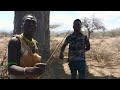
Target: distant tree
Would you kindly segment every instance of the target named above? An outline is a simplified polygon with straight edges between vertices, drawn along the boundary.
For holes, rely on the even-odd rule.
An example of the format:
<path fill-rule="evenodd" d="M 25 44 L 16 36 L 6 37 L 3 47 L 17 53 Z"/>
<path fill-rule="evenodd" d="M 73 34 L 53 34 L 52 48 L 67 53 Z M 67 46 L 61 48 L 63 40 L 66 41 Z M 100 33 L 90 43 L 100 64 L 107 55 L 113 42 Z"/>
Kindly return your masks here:
<path fill-rule="evenodd" d="M 50 29 L 54 29 L 61 26 L 60 24 L 52 24 L 54 25 L 50 25 Z"/>
<path fill-rule="evenodd" d="M 58 33 L 54 33 L 56 32 L 52 30 L 55 29 L 61 26 L 60 24 L 51 24 L 49 27 L 49 28 L 51 32 L 52 37 L 53 36 L 57 34 Z"/>
<path fill-rule="evenodd" d="M 105 26 L 103 24 L 100 20 L 99 18 L 94 17 L 90 19 L 85 17 L 85 18 L 82 19 L 82 24 L 85 29 L 87 29 L 88 33 L 88 38 L 90 38 L 91 32 L 92 34 L 94 30 L 105 30 Z"/>
<path fill-rule="evenodd" d="M 3 31 L 2 31 L 0 33 L 1 38 L 2 36 L 7 37 L 11 35 L 7 32 Z"/>

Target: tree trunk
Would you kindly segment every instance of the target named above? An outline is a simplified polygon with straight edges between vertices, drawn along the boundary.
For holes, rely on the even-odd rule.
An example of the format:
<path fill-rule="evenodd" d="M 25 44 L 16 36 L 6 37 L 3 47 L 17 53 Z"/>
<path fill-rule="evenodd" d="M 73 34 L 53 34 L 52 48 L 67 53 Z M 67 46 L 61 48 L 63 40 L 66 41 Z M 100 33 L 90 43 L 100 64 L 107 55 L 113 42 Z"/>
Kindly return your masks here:
<path fill-rule="evenodd" d="M 50 55 L 50 38 L 49 23 L 49 19 L 50 11 L 15 11 L 14 22 L 14 29 L 13 33 L 15 34 L 19 34 L 22 33 L 21 27 L 22 23 L 22 18 L 25 16 L 23 15 L 30 14 L 36 15 L 35 16 L 37 20 L 37 29 L 34 35 L 34 39 L 38 41 L 40 49 L 39 47 L 39 49 L 43 58 L 44 61 L 42 62 L 46 62 L 46 61 Z"/>
<path fill-rule="evenodd" d="M 90 34 L 91 34 L 90 30 L 88 30 L 88 38 L 90 38 Z"/>

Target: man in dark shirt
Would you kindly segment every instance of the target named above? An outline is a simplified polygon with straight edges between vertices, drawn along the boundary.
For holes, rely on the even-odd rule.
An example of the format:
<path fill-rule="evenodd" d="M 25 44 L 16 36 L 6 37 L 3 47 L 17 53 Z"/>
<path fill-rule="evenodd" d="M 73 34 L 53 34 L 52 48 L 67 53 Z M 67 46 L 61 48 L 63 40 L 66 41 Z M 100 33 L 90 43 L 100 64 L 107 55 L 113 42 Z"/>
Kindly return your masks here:
<path fill-rule="evenodd" d="M 23 52 L 21 50 L 22 46 L 20 45 L 22 44 L 20 40 L 18 38 L 14 37 L 12 37 L 9 42 L 8 47 L 8 70 L 10 77 L 10 79 L 26 79 L 26 77 L 33 76 L 39 76 L 43 74 L 45 70 L 46 64 L 44 63 L 38 63 L 32 67 L 24 67 L 20 66 L 20 60 L 23 54 Z M 23 32 L 23 36 L 28 45 L 32 47 L 33 52 L 35 52 L 35 46 L 33 42 L 33 35 L 36 30 L 37 25 L 37 21 L 35 17 L 36 16 L 30 15 L 26 15 L 25 17 L 24 15 L 22 26 Z"/>
<path fill-rule="evenodd" d="M 69 44 L 68 60 L 70 69 L 71 71 L 71 79 L 76 79 L 77 74 L 77 70 L 79 74 L 79 79 L 85 79 L 86 75 L 85 76 L 86 72 L 86 65 L 85 56 L 85 52 L 89 50 L 90 49 L 90 45 L 89 40 L 86 35 L 82 34 L 81 32 L 81 28 L 82 24 L 80 20 L 78 19 L 77 19 L 73 22 L 73 26 L 74 32 L 68 36 L 67 37 L 62 47 L 61 48 L 61 49 L 59 57 L 61 59 L 65 58 L 64 57 L 63 52 L 64 54 L 65 47 Z"/>

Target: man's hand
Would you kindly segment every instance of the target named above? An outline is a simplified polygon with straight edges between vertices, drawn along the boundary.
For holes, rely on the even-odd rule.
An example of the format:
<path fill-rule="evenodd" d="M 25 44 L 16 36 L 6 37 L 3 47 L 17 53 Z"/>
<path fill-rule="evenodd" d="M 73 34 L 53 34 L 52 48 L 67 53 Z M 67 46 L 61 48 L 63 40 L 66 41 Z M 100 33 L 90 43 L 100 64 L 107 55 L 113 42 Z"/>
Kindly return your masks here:
<path fill-rule="evenodd" d="M 80 54 L 84 54 L 85 52 L 85 50 L 83 49 L 79 51 Z"/>
<path fill-rule="evenodd" d="M 63 61 L 64 55 L 61 53 L 60 52 L 59 59 L 62 59 Z"/>
<path fill-rule="evenodd" d="M 46 68 L 46 64 L 44 63 L 36 63 L 34 67 L 39 69 L 39 71 L 38 71 L 40 75 L 44 73 Z"/>
<path fill-rule="evenodd" d="M 42 75 L 45 71 L 46 65 L 45 63 L 38 63 L 33 67 L 27 67 L 25 71 L 28 76 L 38 76 Z"/>

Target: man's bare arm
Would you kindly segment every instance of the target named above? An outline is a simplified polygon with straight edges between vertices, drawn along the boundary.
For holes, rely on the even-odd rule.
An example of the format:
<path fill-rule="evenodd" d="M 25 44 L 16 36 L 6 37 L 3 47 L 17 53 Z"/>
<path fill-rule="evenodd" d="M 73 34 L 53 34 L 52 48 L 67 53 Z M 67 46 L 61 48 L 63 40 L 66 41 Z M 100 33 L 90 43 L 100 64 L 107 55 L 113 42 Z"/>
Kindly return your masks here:
<path fill-rule="evenodd" d="M 87 51 L 90 50 L 90 43 L 88 38 L 86 36 L 86 46 L 85 50 Z"/>
<path fill-rule="evenodd" d="M 35 75 L 39 75 L 43 73 L 45 69 L 45 65 L 41 63 L 40 63 L 39 67 L 25 67 L 27 68 L 22 67 L 21 68 L 18 64 L 17 58 L 18 60 L 17 55 L 18 49 L 20 49 L 19 46 L 20 44 L 18 40 L 14 38 L 9 41 L 8 50 L 8 68 L 9 74 L 11 74 L 17 76 L 24 76 L 29 75 L 27 76 Z"/>
<path fill-rule="evenodd" d="M 59 58 L 62 59 L 64 58 L 64 55 L 63 55 L 65 48 L 66 47 L 68 43 L 64 42 L 63 46 L 61 48 Z"/>
<path fill-rule="evenodd" d="M 20 44 L 19 40 L 15 37 L 14 37 L 9 41 L 8 48 L 8 69 L 9 73 L 15 75 L 24 76 L 24 68 L 17 66 L 17 50 L 19 49 L 20 45 Z"/>

